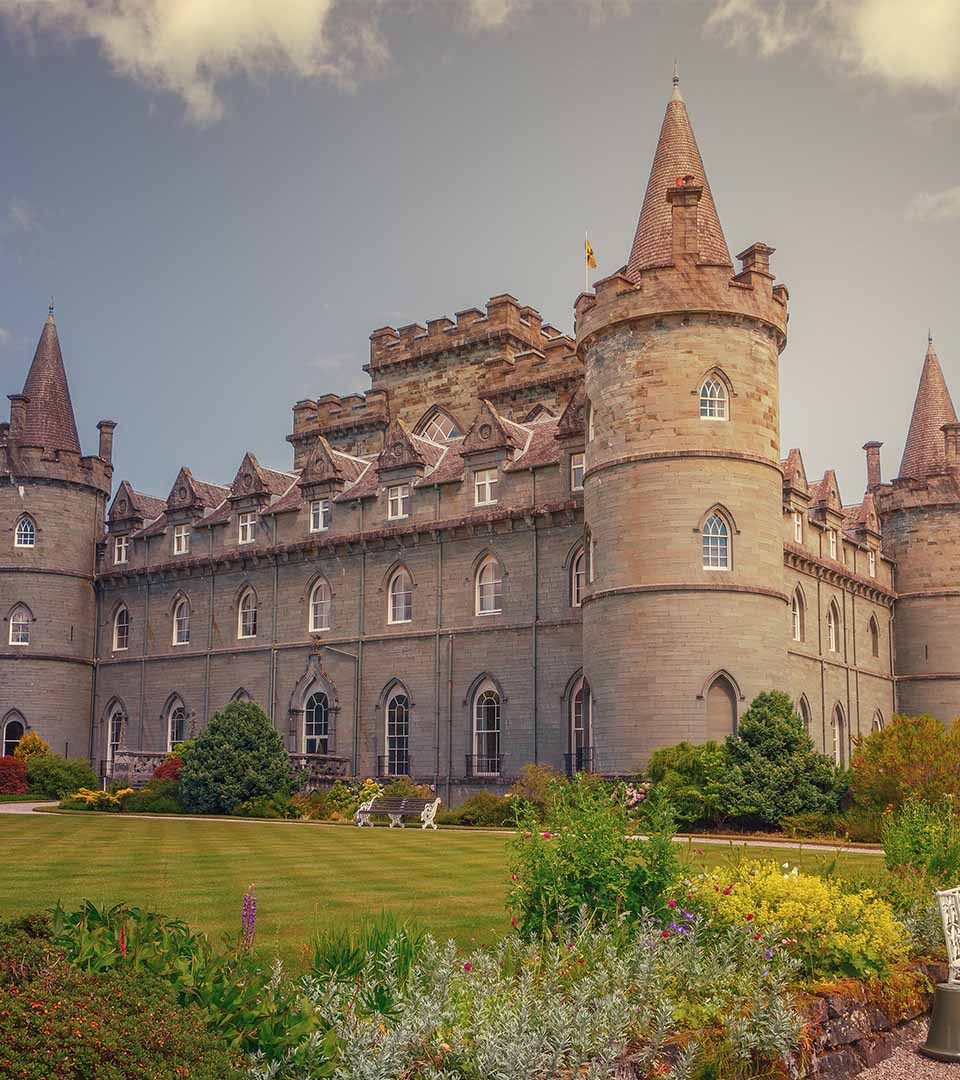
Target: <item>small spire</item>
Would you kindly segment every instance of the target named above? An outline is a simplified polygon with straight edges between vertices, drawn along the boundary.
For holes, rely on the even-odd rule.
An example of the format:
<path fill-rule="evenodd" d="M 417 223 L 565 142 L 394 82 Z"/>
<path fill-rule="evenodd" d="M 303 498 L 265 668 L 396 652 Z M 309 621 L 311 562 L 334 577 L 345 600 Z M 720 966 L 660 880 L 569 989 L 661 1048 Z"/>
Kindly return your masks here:
<path fill-rule="evenodd" d="M 928 329 L 928 345 L 933 345 L 932 329 Z"/>
<path fill-rule="evenodd" d="M 54 314 L 54 298 L 51 294 L 50 301 L 48 307 L 48 321 L 52 321 Z"/>
<path fill-rule="evenodd" d="M 683 97 L 679 87 L 680 82 L 679 71 L 679 66 L 678 59 L 675 59 L 672 79 L 673 87 L 671 98 L 674 101 L 684 101 Z"/>

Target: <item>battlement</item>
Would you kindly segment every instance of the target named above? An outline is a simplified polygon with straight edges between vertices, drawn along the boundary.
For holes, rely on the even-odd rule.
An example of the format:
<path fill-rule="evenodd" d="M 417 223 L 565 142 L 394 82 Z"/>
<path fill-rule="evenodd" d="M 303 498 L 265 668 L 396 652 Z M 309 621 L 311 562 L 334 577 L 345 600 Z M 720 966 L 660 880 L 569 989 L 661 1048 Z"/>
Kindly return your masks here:
<path fill-rule="evenodd" d="M 60 482 L 91 488 L 104 495 L 109 495 L 111 490 L 113 469 L 110 462 L 94 455 L 83 456 L 75 452 L 64 450 L 46 450 L 40 447 L 18 446 L 6 441 L 0 459 L 0 474 L 5 472 L 14 480 L 40 480 Z"/>
<path fill-rule="evenodd" d="M 954 506 L 960 509 L 960 470 L 950 469 L 945 472 L 934 474 L 924 478 L 898 477 L 875 488 L 873 492 L 881 516 L 907 510 L 948 506 Z"/>
<path fill-rule="evenodd" d="M 550 325 L 543 322 L 539 312 L 530 306 L 521 305 L 516 298 L 506 293 L 489 298 L 485 312 L 476 307 L 455 313 L 455 321 L 445 317 L 429 320 L 425 327 L 416 323 L 397 328 L 383 327 L 370 334 L 370 362 L 365 370 L 373 372 L 390 366 L 428 359 L 437 354 L 497 339 L 508 341 L 510 346 L 521 351 L 525 349 L 542 352 L 559 339 L 566 342 L 569 349 L 573 350 L 573 342 Z"/>
<path fill-rule="evenodd" d="M 315 399 L 300 400 L 293 407 L 293 432 L 286 438 L 295 448 L 294 468 L 300 468 L 312 441 L 318 435 L 322 435 L 339 446 L 338 437 L 348 439 L 353 446 L 358 435 L 362 444 L 364 435 L 385 429 L 389 422 L 389 411 L 386 391 L 372 389 L 362 394 L 339 395 L 328 394 Z"/>

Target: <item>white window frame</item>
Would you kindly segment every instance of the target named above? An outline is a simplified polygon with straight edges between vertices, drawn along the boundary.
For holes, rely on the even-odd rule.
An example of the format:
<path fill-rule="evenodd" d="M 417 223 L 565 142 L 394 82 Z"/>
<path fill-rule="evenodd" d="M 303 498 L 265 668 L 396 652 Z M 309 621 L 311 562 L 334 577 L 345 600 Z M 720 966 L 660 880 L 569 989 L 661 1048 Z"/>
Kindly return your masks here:
<path fill-rule="evenodd" d="M 404 690 L 396 690 L 391 694 L 385 710 L 385 760 L 387 776 L 406 776 L 411 771 L 410 762 L 410 748 L 411 706 L 409 697 Z"/>
<path fill-rule="evenodd" d="M 172 645 L 177 646 L 189 645 L 191 629 L 190 625 L 192 612 L 189 602 L 185 597 L 181 597 L 176 603 L 173 610 L 173 624 Z"/>
<path fill-rule="evenodd" d="M 730 526 L 724 517 L 717 511 L 712 511 L 704 523 L 701 534 L 702 569 L 710 572 L 731 570 Z"/>
<path fill-rule="evenodd" d="M 7 756 L 13 756 L 17 746 L 26 734 L 27 728 L 26 721 L 19 712 L 15 712 L 8 716 L 0 728 L 0 755 Z M 10 729 L 14 724 L 18 725 L 20 732 L 16 740 L 11 739 Z"/>
<path fill-rule="evenodd" d="M 330 706 L 329 697 L 325 690 L 317 689 L 312 692 L 305 703 L 303 737 L 304 754 L 328 754 L 330 746 Z M 312 740 L 314 744 L 313 749 L 309 749 Z"/>
<path fill-rule="evenodd" d="M 330 630 L 330 618 L 332 606 L 332 591 L 325 578 L 320 578 L 312 586 L 309 597 L 309 632 L 314 634 Z"/>
<path fill-rule="evenodd" d="M 725 421 L 729 420 L 728 393 L 725 384 L 714 374 L 705 379 L 700 388 L 699 401 L 700 419 L 711 421 Z"/>
<path fill-rule="evenodd" d="M 258 602 L 256 594 L 252 588 L 247 588 L 241 596 L 238 605 L 237 638 L 241 640 L 255 639 L 257 636 Z M 252 632 L 244 632 L 244 615 L 252 613 Z M 251 620 L 247 618 L 248 628 Z M 252 600 L 252 604 L 247 603 Z"/>
<path fill-rule="evenodd" d="M 30 646 L 30 628 L 31 616 L 28 608 L 22 604 L 17 604 L 11 612 L 9 621 L 8 642 L 11 646 L 18 647 Z"/>
<path fill-rule="evenodd" d="M 114 564 L 118 565 L 127 564 L 129 556 L 129 536 L 125 534 L 116 536 L 114 542 Z"/>
<path fill-rule="evenodd" d="M 388 504 L 388 520 L 400 520 L 409 517 L 410 483 L 404 483 L 390 486 L 387 490 Z"/>
<path fill-rule="evenodd" d="M 185 706 L 181 699 L 176 698 L 171 704 L 167 711 L 167 753 L 171 752 L 179 745 L 187 739 L 187 722 L 188 718 Z M 182 737 L 175 739 L 173 728 L 174 722 L 182 722 Z M 177 713 L 183 714 L 177 717 Z"/>
<path fill-rule="evenodd" d="M 176 556 L 188 554 L 190 549 L 190 542 L 191 526 L 188 524 L 175 524 L 173 530 L 173 554 Z"/>
<path fill-rule="evenodd" d="M 32 548 L 36 546 L 36 535 L 37 531 L 36 524 L 32 517 L 28 514 L 22 514 L 18 520 L 15 527 L 14 538 L 14 546 L 18 548 Z"/>
<path fill-rule="evenodd" d="M 570 459 L 570 487 L 571 491 L 584 491 L 585 452 L 576 452 L 571 454 Z"/>
<path fill-rule="evenodd" d="M 127 651 L 129 647 L 130 619 L 129 609 L 124 605 L 117 609 L 113 621 L 112 646 L 112 651 Z M 126 615 L 124 626 L 124 643 L 120 645 L 120 625 L 121 615 Z"/>
<path fill-rule="evenodd" d="M 588 399 L 586 411 L 586 436 L 588 442 L 593 442 L 595 435 L 595 428 L 594 411 L 592 403 Z"/>
<path fill-rule="evenodd" d="M 388 624 L 393 625 L 406 624 L 412 622 L 412 607 L 413 585 L 412 577 L 406 567 L 399 567 L 391 576 L 388 586 Z M 395 599 L 405 595 L 405 600 L 399 602 L 403 605 L 398 610 L 401 616 L 406 615 L 406 617 L 395 617 L 398 609 Z M 397 586 L 401 581 L 405 582 L 406 588 L 398 590 Z"/>
<path fill-rule="evenodd" d="M 587 558 L 586 549 L 581 545 L 573 559 L 571 565 L 571 607 L 581 607 L 587 580 Z"/>
<path fill-rule="evenodd" d="M 833 756 L 836 765 L 840 766 L 844 765 L 845 751 L 845 739 L 846 717 L 838 703 L 833 709 L 831 715 L 831 726 L 833 734 Z"/>
<path fill-rule="evenodd" d="M 480 616 L 498 615 L 502 613 L 503 603 L 502 599 L 503 591 L 503 574 L 501 565 L 494 555 L 488 555 L 482 561 L 478 567 L 475 577 L 475 615 Z M 488 573 L 487 580 L 483 578 Z"/>
<path fill-rule="evenodd" d="M 256 512 L 249 511 L 238 514 L 238 544 L 245 544 L 254 542 L 256 538 L 256 524 L 257 516 Z"/>
<path fill-rule="evenodd" d="M 829 555 L 832 560 L 837 560 L 838 554 L 838 542 L 837 531 L 833 529 L 830 529 L 828 538 L 829 548 Z"/>
<path fill-rule="evenodd" d="M 443 410 L 438 408 L 429 413 L 418 434 L 432 442 L 443 443 L 458 437 L 462 434 L 459 427 L 452 417 Z"/>
<path fill-rule="evenodd" d="M 868 561 L 869 577 L 876 577 L 877 563 L 876 553 L 874 549 L 870 547 L 868 554 Z"/>
<path fill-rule="evenodd" d="M 828 651 L 835 653 L 839 653 L 840 633 L 840 626 L 841 618 L 838 607 L 833 600 L 828 605 L 827 617 L 828 639 Z"/>
<path fill-rule="evenodd" d="M 875 615 L 872 615 L 868 621 L 868 628 L 871 644 L 871 656 L 874 658 L 880 658 L 881 636 L 880 624 Z"/>
<path fill-rule="evenodd" d="M 796 543 L 801 544 L 803 541 L 803 517 L 802 513 L 796 511 L 793 513 L 794 533 L 794 539 Z"/>
<path fill-rule="evenodd" d="M 479 469 L 474 474 L 475 498 L 475 506 L 487 506 L 497 504 L 498 500 L 496 489 L 499 482 L 499 470 L 495 468 Z"/>
<path fill-rule="evenodd" d="M 109 716 L 107 726 L 107 744 L 106 751 L 108 765 L 112 768 L 115 761 L 116 755 L 122 744 L 124 715 L 121 705 L 115 705 Z"/>
<path fill-rule="evenodd" d="M 315 533 L 329 530 L 332 518 L 331 498 L 321 498 L 310 501 L 310 532 Z"/>
<path fill-rule="evenodd" d="M 478 776 L 498 776 L 501 771 L 502 752 L 501 748 L 503 731 L 502 720 L 502 701 L 499 690 L 489 680 L 485 680 L 476 690 L 472 704 L 472 723 L 473 775 Z M 488 700 L 495 701 L 495 727 L 479 727 L 482 703 Z M 480 768 L 478 763 L 482 760 L 485 764 L 494 763 L 494 768 Z M 488 752 L 491 740 L 495 753 Z M 482 717 L 485 723 L 487 718 L 485 709 Z M 480 752 L 480 745 L 484 745 L 484 753 Z"/>
<path fill-rule="evenodd" d="M 793 641 L 801 643 L 804 639 L 804 623 L 805 619 L 804 602 L 803 597 L 799 589 L 794 591 L 791 604 Z"/>

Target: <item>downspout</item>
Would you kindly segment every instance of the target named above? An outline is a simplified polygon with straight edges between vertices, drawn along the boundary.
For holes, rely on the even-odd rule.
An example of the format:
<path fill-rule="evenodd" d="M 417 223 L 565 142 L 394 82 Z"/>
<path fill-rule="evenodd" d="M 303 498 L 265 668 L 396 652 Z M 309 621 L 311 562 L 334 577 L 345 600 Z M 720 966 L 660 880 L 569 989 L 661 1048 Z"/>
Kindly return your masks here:
<path fill-rule="evenodd" d="M 98 671 L 102 609 L 102 592 L 95 578 L 94 582 L 95 598 L 95 632 L 93 646 L 93 665 L 90 710 L 90 718 L 88 752 L 88 759 L 93 765 L 94 757 Z"/>
<path fill-rule="evenodd" d="M 276 549 L 278 541 L 278 514 L 273 514 L 273 533 L 272 542 L 274 549 L 274 568 L 272 618 L 272 636 L 270 660 L 270 718 L 276 728 L 277 700 L 277 625 L 279 590 L 279 559 Z M 296 743 L 292 749 L 297 750 Z"/>
<path fill-rule="evenodd" d="M 532 701 L 533 723 L 533 756 L 535 764 L 539 762 L 538 688 L 538 633 L 539 611 L 539 537 L 535 513 L 536 503 L 536 472 L 531 468 L 532 504 L 534 513 L 532 521 L 533 537 L 533 571 L 534 603 L 533 620 L 531 629 L 532 639 Z"/>
<path fill-rule="evenodd" d="M 443 617 L 442 613 L 443 597 L 443 538 L 438 535 L 437 540 L 436 622 L 435 641 L 435 662 L 434 685 L 435 711 L 434 756 L 434 792 L 438 789 L 440 781 L 441 736 L 440 695 L 440 638 Z M 435 488 L 436 494 L 435 508 L 436 519 L 440 518 L 440 488 L 437 484 Z"/>
<path fill-rule="evenodd" d="M 208 527 L 208 553 L 210 560 L 210 589 L 208 611 L 208 628 L 207 647 L 205 661 L 205 676 L 203 705 L 204 715 L 204 724 L 209 721 L 209 703 L 211 658 L 213 647 L 214 612 L 215 598 L 215 571 L 213 561 L 213 529 Z"/>
<path fill-rule="evenodd" d="M 360 704 L 360 699 L 362 680 L 361 676 L 365 625 L 364 615 L 365 597 L 365 566 L 366 548 L 364 542 L 361 553 L 358 624 L 357 659 L 355 667 L 355 685 L 354 690 L 355 698 L 353 744 L 353 774 L 356 778 L 359 774 Z M 361 498 L 360 502 L 360 536 L 364 535 L 364 504 Z"/>
<path fill-rule="evenodd" d="M 448 635 L 448 655 L 447 659 L 448 675 L 448 698 L 447 705 L 448 727 L 448 759 L 446 781 L 446 806 L 450 807 L 453 763 L 453 644 L 454 636 L 452 632 Z"/>

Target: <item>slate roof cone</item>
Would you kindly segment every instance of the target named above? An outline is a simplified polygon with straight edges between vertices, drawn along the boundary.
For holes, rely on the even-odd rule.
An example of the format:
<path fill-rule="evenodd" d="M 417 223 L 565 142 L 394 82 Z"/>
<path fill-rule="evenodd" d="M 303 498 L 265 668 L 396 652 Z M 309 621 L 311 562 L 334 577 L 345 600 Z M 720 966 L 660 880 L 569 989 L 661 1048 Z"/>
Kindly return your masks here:
<path fill-rule="evenodd" d="M 642 270 L 673 264 L 671 207 L 666 198 L 666 190 L 682 177 L 693 176 L 693 181 L 703 187 L 703 194 L 698 205 L 698 227 L 701 264 L 732 266 L 732 262 L 719 219 L 700 153 L 679 84 L 679 77 L 675 67 L 673 79 L 673 91 L 667 106 L 626 271 L 627 277 L 637 281 Z"/>
<path fill-rule="evenodd" d="M 957 422 L 957 416 L 931 336 L 928 336 L 928 346 L 923 366 L 899 473 L 900 477 L 920 479 L 945 471 L 946 465 L 943 425 Z"/>
<path fill-rule="evenodd" d="M 24 428 L 21 438 L 22 445 L 42 447 L 47 450 L 62 450 L 80 453 L 80 443 L 51 303 L 46 321 L 22 392 L 28 399 Z"/>

